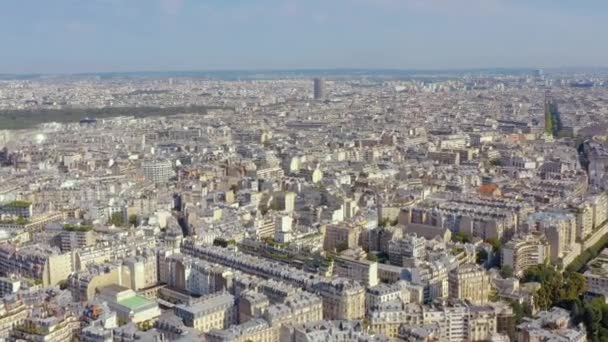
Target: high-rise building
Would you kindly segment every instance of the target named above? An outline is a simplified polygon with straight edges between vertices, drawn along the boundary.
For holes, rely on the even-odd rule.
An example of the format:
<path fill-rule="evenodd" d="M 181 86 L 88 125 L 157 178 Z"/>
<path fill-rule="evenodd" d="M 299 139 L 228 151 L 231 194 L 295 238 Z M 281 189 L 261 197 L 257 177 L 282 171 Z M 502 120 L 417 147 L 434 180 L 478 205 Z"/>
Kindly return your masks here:
<path fill-rule="evenodd" d="M 324 84 L 322 79 L 320 78 L 315 78 L 314 81 L 314 98 L 315 100 L 319 100 L 324 98 Z"/>

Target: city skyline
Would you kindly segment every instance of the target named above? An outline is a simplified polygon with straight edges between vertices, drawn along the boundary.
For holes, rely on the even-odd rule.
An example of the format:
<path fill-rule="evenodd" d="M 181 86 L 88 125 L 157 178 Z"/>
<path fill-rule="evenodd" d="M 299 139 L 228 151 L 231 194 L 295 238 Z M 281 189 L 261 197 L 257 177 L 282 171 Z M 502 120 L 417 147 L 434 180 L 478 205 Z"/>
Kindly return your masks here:
<path fill-rule="evenodd" d="M 0 24 L 0 37 L 7 47 L 0 65 L 0 73 L 60 73 L 201 70 L 262 70 L 355 68 L 425 70 L 492 68 L 606 67 L 605 59 L 608 49 L 595 39 L 598 33 L 608 30 L 608 5 L 600 1 L 572 4 L 566 1 L 537 1 L 533 2 L 497 0 L 486 1 L 472 0 L 451 1 L 339 0 L 330 2 L 285 0 L 237 1 L 230 2 L 179 0 L 140 1 L 108 0 L 78 1 L 60 0 L 52 3 L 11 2 L 0 5 L 0 10 L 7 16 Z"/>

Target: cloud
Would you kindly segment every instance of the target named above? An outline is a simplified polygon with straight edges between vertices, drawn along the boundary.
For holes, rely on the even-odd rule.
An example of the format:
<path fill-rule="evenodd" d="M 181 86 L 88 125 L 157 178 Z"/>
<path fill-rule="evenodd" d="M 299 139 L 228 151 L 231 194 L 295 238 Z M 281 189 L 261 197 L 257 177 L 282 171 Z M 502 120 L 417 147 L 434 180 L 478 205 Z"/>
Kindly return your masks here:
<path fill-rule="evenodd" d="M 165 14 L 173 16 L 178 14 L 183 8 L 185 4 L 185 0 L 160 0 L 160 7 L 161 9 Z"/>

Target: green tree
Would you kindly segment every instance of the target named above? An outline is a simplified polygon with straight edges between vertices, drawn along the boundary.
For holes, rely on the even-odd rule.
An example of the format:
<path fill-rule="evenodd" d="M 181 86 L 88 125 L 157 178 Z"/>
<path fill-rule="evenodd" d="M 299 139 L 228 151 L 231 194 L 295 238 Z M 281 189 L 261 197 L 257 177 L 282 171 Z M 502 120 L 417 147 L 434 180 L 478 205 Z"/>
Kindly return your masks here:
<path fill-rule="evenodd" d="M 524 317 L 524 312 L 522 304 L 521 304 L 518 302 L 513 300 L 509 300 L 509 303 L 513 310 L 515 316 L 516 322 L 516 323 L 520 323 L 521 322 L 523 317 Z"/>
<path fill-rule="evenodd" d="M 390 222 L 389 218 L 385 218 L 381 220 L 378 224 L 379 227 L 386 227 L 388 226 Z"/>
<path fill-rule="evenodd" d="M 213 242 L 213 245 L 216 246 L 224 247 L 224 248 L 228 246 L 228 242 L 225 240 L 221 238 L 215 238 Z"/>
<path fill-rule="evenodd" d="M 600 341 L 599 336 L 599 332 L 602 320 L 602 312 L 600 308 L 592 303 L 584 302 L 584 308 L 583 321 L 587 329 L 588 340 L 595 341 Z"/>
<path fill-rule="evenodd" d="M 580 295 L 586 292 L 587 288 L 586 279 L 582 274 L 578 273 L 566 273 L 563 279 L 563 283 L 561 287 L 561 291 L 559 295 L 561 300 L 567 299 L 572 300 L 579 298 Z"/>
<path fill-rule="evenodd" d="M 121 212 L 116 212 L 112 214 L 110 220 L 110 224 L 112 224 L 116 226 L 122 226 L 123 222 L 123 217 Z"/>
<path fill-rule="evenodd" d="M 503 265 L 500 271 L 500 275 L 504 278 L 508 278 L 513 277 L 513 271 L 512 267 L 508 265 Z"/>
<path fill-rule="evenodd" d="M 496 252 L 500 250 L 502 245 L 499 239 L 495 238 L 491 238 L 487 240 L 487 243 L 491 244 L 494 252 Z"/>
<path fill-rule="evenodd" d="M 134 226 L 136 226 L 138 221 L 138 216 L 135 214 L 131 214 L 128 219 L 129 225 Z"/>
<path fill-rule="evenodd" d="M 470 236 L 468 234 L 460 232 L 459 232 L 454 235 L 454 240 L 457 242 L 465 243 L 469 243 L 472 241 Z"/>

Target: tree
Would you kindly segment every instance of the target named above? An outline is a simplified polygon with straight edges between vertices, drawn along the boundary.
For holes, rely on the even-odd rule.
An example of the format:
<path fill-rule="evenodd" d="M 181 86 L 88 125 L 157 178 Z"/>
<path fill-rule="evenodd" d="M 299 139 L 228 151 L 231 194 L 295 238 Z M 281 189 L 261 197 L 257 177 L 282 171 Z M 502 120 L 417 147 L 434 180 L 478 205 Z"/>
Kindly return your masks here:
<path fill-rule="evenodd" d="M 501 243 L 499 239 L 495 238 L 491 238 L 487 240 L 487 243 L 491 244 L 494 252 L 496 252 L 500 250 L 502 244 Z"/>
<path fill-rule="evenodd" d="M 600 308 L 592 303 L 585 302 L 584 305 L 583 323 L 586 325 L 587 331 L 588 340 L 595 341 L 599 341 L 599 336 L 600 324 L 602 320 L 602 312 Z"/>
<path fill-rule="evenodd" d="M 520 323 L 521 322 L 523 317 L 524 317 L 524 310 L 522 304 L 521 304 L 518 302 L 513 300 L 509 300 L 509 303 L 513 310 L 515 316 L 516 322 L 516 323 Z"/>
<path fill-rule="evenodd" d="M 136 226 L 138 221 L 138 216 L 135 214 L 131 214 L 128 219 L 129 225 L 134 226 Z"/>
<path fill-rule="evenodd" d="M 123 223 L 123 217 L 121 212 L 116 212 L 112 214 L 110 220 L 110 224 L 112 224 L 116 226 L 121 226 Z"/>
<path fill-rule="evenodd" d="M 508 278 L 513 277 L 513 271 L 512 267 L 508 265 L 503 265 L 500 271 L 500 275 L 504 278 Z"/>
<path fill-rule="evenodd" d="M 215 238 L 212 245 L 226 248 L 228 246 L 228 242 L 226 240 L 219 238 Z"/>
<path fill-rule="evenodd" d="M 560 299 L 569 299 L 571 300 L 579 298 L 581 294 L 586 292 L 587 288 L 586 279 L 582 274 L 578 273 L 566 273 L 561 288 Z"/>
<path fill-rule="evenodd" d="M 373 253 L 368 253 L 367 256 L 367 260 L 374 262 L 378 262 L 378 257 Z"/>
<path fill-rule="evenodd" d="M 457 232 L 459 233 L 455 234 L 454 239 L 457 242 L 466 243 L 470 243 L 471 241 L 471 237 L 467 234 L 461 232 Z"/>
<path fill-rule="evenodd" d="M 389 218 L 385 218 L 381 220 L 378 224 L 379 227 L 386 227 L 388 226 L 390 222 Z"/>

